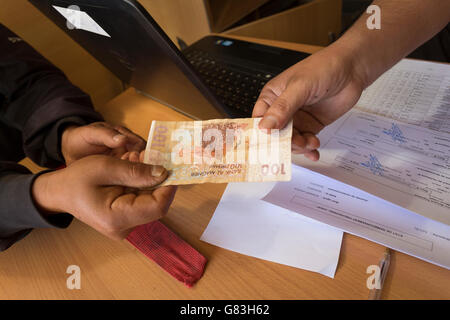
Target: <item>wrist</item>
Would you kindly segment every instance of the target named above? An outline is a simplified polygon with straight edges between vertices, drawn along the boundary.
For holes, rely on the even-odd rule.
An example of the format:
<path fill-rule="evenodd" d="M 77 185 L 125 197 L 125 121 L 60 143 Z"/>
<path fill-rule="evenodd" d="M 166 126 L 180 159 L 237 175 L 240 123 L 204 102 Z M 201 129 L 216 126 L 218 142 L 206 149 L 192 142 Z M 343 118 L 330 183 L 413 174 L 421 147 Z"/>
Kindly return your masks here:
<path fill-rule="evenodd" d="M 32 198 L 38 210 L 44 215 L 49 215 L 56 214 L 60 213 L 64 211 L 59 204 L 58 197 L 58 192 L 54 191 L 56 186 L 55 183 L 55 178 L 58 172 L 49 172 L 43 174 L 39 176 L 35 179 L 31 189 Z"/>
<path fill-rule="evenodd" d="M 366 89 L 371 83 L 370 69 L 367 65 L 367 60 L 363 57 L 365 56 L 360 47 L 351 41 L 345 41 L 345 39 L 341 39 L 336 42 L 328 47 L 330 57 L 331 56 L 335 56 L 339 57 L 341 63 L 345 65 L 345 70 L 347 70 L 350 80 L 360 86 L 362 90 Z"/>

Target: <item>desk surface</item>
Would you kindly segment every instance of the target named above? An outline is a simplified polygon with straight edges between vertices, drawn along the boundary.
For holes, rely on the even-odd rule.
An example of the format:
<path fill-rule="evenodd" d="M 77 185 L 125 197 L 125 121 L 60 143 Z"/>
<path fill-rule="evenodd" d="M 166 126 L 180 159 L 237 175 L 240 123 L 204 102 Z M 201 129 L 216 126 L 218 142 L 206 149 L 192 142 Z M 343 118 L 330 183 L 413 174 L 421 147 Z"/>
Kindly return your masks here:
<path fill-rule="evenodd" d="M 306 299 L 367 299 L 368 295 L 366 270 L 369 265 L 377 264 L 384 251 L 384 247 L 356 236 L 345 234 L 335 280 L 315 273 L 249 257 L 214 246 L 199 240 L 211 217 L 226 186 L 222 184 L 206 184 L 180 187 L 173 205 L 163 222 L 205 256 L 209 260 L 203 277 L 191 290 L 178 282 L 125 241 L 119 242 L 110 240 L 79 221 L 74 221 L 67 230 L 34 230 L 28 237 L 0 255 L 0 299 Z M 382 299 L 450 299 L 450 271 L 398 252 L 394 252 Z M 186 117 L 129 89 L 99 110 L 109 122 L 125 125 L 146 138 L 152 120 L 182 120 Z M 69 265 L 78 265 L 81 269 L 81 290 L 67 290 L 66 285 L 67 276 L 66 270 Z M 260 42 L 310 52 L 317 51 L 318 47 L 258 40 Z"/>

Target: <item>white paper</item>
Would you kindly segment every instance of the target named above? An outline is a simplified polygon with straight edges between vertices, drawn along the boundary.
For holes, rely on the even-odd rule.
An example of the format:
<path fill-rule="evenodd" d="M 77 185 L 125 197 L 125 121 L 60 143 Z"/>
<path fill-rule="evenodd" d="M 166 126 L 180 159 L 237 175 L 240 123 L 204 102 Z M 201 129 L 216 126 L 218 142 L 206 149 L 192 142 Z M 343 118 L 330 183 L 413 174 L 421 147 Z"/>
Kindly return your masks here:
<path fill-rule="evenodd" d="M 356 108 L 346 114 L 319 134 L 321 158 L 317 164 L 300 157 L 294 157 L 294 162 L 310 169 L 351 185 L 424 216 L 450 225 L 450 66 L 441 64 L 404 60 L 384 75 L 365 91 Z"/>
<path fill-rule="evenodd" d="M 443 267 L 450 269 L 450 226 L 429 219 L 348 185 L 301 167 L 293 166 L 292 171 L 292 178 L 290 182 L 279 183 L 262 199 L 268 202 L 299 213 L 308 217 L 397 250 Z"/>
<path fill-rule="evenodd" d="M 333 278 L 337 267 L 343 233 L 339 230 L 260 200 L 272 189 L 275 183 L 229 183 L 227 188 L 208 226 L 202 235 L 201 240 L 242 254 L 286 265 L 317 272 L 327 276 Z"/>
<path fill-rule="evenodd" d="M 57 6 L 53 6 L 61 15 L 65 17 L 68 23 L 75 28 L 83 30 L 107 37 L 111 36 L 93 19 L 85 12 L 69 8 L 65 8 Z"/>

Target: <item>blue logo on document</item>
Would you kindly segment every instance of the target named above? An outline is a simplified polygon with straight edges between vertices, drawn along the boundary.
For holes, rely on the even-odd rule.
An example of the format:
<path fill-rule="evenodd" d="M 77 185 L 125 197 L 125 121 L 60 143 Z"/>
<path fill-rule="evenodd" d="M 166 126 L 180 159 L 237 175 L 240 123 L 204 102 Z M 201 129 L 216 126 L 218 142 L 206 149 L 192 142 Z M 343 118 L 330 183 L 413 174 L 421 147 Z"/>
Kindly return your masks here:
<path fill-rule="evenodd" d="M 406 138 L 404 137 L 403 133 L 399 127 L 399 126 L 394 123 L 392 123 L 392 125 L 391 129 L 382 131 L 385 134 L 391 136 L 391 137 L 394 142 L 398 142 L 402 143 L 406 142 Z"/>
<path fill-rule="evenodd" d="M 384 171 L 383 167 L 376 156 L 370 154 L 370 159 L 366 162 L 361 163 L 361 165 L 369 169 L 373 174 L 381 176 Z"/>

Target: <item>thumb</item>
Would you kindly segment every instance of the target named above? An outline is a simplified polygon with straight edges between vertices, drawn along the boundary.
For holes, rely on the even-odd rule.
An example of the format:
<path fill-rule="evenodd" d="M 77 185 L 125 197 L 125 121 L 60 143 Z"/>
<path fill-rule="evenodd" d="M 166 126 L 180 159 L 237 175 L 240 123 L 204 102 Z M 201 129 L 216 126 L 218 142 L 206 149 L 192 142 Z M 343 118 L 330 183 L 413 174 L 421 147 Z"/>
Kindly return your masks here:
<path fill-rule="evenodd" d="M 96 182 L 102 185 L 111 185 L 135 188 L 149 188 L 154 187 L 162 183 L 167 178 L 168 173 L 163 166 L 148 165 L 143 163 L 133 162 L 105 156 L 95 156 L 100 160 L 94 168 L 98 174 L 96 176 Z"/>
<path fill-rule="evenodd" d="M 275 99 L 271 105 L 269 105 L 267 110 L 264 114 L 259 126 L 262 129 L 282 129 L 289 123 L 295 113 L 305 105 L 310 94 L 309 89 L 302 83 L 289 84 L 288 87 Z"/>
<path fill-rule="evenodd" d="M 82 136 L 88 143 L 99 146 L 105 146 L 112 149 L 117 148 L 123 146 L 127 143 L 127 136 L 112 128 L 105 126 L 87 126 L 83 128 Z"/>

